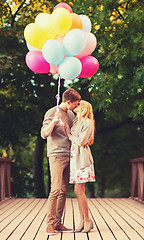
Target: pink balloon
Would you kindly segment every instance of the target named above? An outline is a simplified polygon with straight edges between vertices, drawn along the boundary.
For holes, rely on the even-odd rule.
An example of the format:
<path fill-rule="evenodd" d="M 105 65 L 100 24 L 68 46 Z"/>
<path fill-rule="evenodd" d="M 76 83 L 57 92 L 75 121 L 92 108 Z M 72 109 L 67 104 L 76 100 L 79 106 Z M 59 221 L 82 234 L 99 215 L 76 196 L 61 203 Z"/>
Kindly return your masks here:
<path fill-rule="evenodd" d="M 58 73 L 59 69 L 59 66 L 55 66 L 51 64 L 50 65 L 50 73 L 54 74 Z"/>
<path fill-rule="evenodd" d="M 95 57 L 91 56 L 86 56 L 80 59 L 82 66 L 82 70 L 79 76 L 77 77 L 86 78 L 93 76 L 98 70 L 99 68 L 99 63 L 97 59 Z"/>
<path fill-rule="evenodd" d="M 75 56 L 78 58 L 82 58 L 82 57 L 90 55 L 95 49 L 97 44 L 97 40 L 94 34 L 89 32 L 84 32 L 85 36 L 87 40 L 86 45 L 83 51 L 77 55 Z"/>
<path fill-rule="evenodd" d="M 43 57 L 42 52 L 38 51 L 29 51 L 26 55 L 26 63 L 29 68 L 34 72 L 39 73 L 48 73 L 50 70 L 50 65 Z"/>
<path fill-rule="evenodd" d="M 54 10 L 57 8 L 61 7 L 66 9 L 67 10 L 71 13 L 73 12 L 72 9 L 67 3 L 61 2 L 62 3 L 58 3 L 54 8 Z"/>

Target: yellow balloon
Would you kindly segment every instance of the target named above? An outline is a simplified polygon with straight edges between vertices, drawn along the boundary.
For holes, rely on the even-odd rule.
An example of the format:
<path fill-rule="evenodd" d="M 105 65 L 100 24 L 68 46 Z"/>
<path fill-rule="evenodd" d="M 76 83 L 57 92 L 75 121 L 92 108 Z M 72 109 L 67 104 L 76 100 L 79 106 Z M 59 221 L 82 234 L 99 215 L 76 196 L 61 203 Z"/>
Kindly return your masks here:
<path fill-rule="evenodd" d="M 37 15 L 35 19 L 35 23 L 39 25 L 46 31 L 48 37 L 48 41 L 50 39 L 54 39 L 56 37 L 56 33 L 53 28 L 52 25 L 52 15 L 50 14 L 45 13 L 41 13 Z"/>
<path fill-rule="evenodd" d="M 52 21 L 53 27 L 57 34 L 58 35 L 61 37 L 65 35 L 69 30 L 72 24 L 72 18 L 70 12 L 64 8 L 59 7 L 61 8 L 56 8 L 52 13 Z"/>
<path fill-rule="evenodd" d="M 44 44 L 48 39 L 47 33 L 46 32 L 42 27 L 35 23 L 32 23 L 28 24 L 24 30 L 24 36 L 27 43 L 31 46 L 35 47 L 39 49 L 43 49 L 42 48 Z"/>

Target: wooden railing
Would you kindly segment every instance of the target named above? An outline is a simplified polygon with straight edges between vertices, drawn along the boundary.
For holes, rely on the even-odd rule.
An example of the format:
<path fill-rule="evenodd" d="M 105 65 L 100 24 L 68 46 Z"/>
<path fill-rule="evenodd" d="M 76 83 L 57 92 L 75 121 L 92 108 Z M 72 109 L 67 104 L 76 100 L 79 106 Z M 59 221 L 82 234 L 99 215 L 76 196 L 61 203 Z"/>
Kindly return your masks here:
<path fill-rule="evenodd" d="M 6 200 L 4 199 L 6 198 L 10 198 L 11 196 L 11 167 L 12 159 L 6 158 L 4 158 L 0 157 L 0 201 Z"/>
<path fill-rule="evenodd" d="M 132 166 L 131 169 L 131 198 L 134 199 L 136 198 L 137 199 L 140 201 L 144 201 L 144 157 L 141 158 L 133 159 L 130 160 Z"/>

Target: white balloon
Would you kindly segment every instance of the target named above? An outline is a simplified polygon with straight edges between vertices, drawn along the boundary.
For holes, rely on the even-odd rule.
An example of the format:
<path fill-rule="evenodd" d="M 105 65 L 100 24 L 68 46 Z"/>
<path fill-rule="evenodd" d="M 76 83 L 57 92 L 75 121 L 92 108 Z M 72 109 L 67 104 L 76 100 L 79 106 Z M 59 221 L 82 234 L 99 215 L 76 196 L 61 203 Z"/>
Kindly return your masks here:
<path fill-rule="evenodd" d="M 78 16 L 81 18 L 82 22 L 82 27 L 83 25 L 82 30 L 85 32 L 90 32 L 92 27 L 91 21 L 86 15 L 82 15 L 82 14 Z"/>
<path fill-rule="evenodd" d="M 59 66 L 59 71 L 60 77 L 66 80 L 70 80 L 74 79 L 80 74 L 82 69 L 82 65 L 79 59 L 75 57 L 68 57 L 63 60 L 63 61 Z"/>
<path fill-rule="evenodd" d="M 67 56 L 71 56 L 79 54 L 84 49 L 86 45 L 86 39 L 85 35 L 83 31 L 79 29 L 73 29 L 69 31 L 64 37 L 63 41 L 63 45 L 65 49 L 65 52 Z"/>

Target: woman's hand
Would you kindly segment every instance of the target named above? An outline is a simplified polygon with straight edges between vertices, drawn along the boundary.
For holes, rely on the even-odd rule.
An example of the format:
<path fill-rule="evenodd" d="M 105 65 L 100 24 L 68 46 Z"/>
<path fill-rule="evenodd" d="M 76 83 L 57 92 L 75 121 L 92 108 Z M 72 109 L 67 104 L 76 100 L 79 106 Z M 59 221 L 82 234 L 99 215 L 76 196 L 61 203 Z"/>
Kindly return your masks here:
<path fill-rule="evenodd" d="M 66 133 L 67 133 L 68 137 L 70 137 L 71 133 L 70 127 L 69 127 L 68 123 L 65 123 L 64 125 Z"/>

